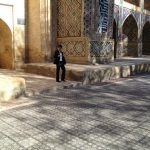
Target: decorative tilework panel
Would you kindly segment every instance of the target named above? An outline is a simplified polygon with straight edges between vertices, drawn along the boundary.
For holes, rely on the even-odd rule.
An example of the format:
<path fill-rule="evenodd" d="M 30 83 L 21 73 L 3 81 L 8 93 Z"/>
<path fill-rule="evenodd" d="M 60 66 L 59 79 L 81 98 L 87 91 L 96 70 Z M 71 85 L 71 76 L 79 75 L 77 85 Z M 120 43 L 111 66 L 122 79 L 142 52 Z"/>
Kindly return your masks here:
<path fill-rule="evenodd" d="M 109 8 L 108 15 L 109 13 L 108 18 L 108 28 L 107 35 L 108 37 L 112 37 L 113 29 L 113 25 L 114 11 L 114 0 L 110 0 L 109 3 Z"/>
<path fill-rule="evenodd" d="M 86 56 L 87 44 L 86 39 L 84 38 L 58 38 L 57 41 L 59 45 L 60 43 L 63 47 L 63 51 L 66 57 L 67 56 L 80 57 L 84 57 Z"/>
<path fill-rule="evenodd" d="M 148 21 L 150 21 L 150 16 L 148 15 L 144 15 L 144 24 Z"/>
<path fill-rule="evenodd" d="M 127 8 L 124 7 L 123 10 L 123 23 L 127 17 L 131 14 L 133 15 L 137 23 L 138 23 L 139 19 L 138 21 L 140 14 L 140 12 L 131 10 Z"/>
<path fill-rule="evenodd" d="M 99 0 L 100 13 L 100 17 L 98 23 L 98 31 L 99 33 L 103 33 L 107 32 L 108 22 L 108 6 L 109 8 L 108 4 L 108 0 Z"/>
<path fill-rule="evenodd" d="M 135 18 L 137 22 L 139 22 L 140 14 L 140 12 L 136 11 L 132 12 L 132 13 Z"/>
<path fill-rule="evenodd" d="M 91 19 L 92 15 L 92 0 L 84 0 L 84 34 L 86 35 L 90 34 L 91 28 L 91 23 L 92 17 Z"/>
<path fill-rule="evenodd" d="M 99 41 L 101 42 L 97 41 L 91 41 L 91 45 L 90 56 L 93 57 L 97 58 L 98 60 L 96 61 L 103 62 L 108 62 L 112 61 L 113 57 L 113 45 L 114 45 L 112 41 Z"/>
<path fill-rule="evenodd" d="M 119 20 L 119 7 L 120 6 L 116 5 L 114 7 L 114 18 L 116 21 L 117 23 Z"/>
<path fill-rule="evenodd" d="M 58 28 L 57 33 L 57 37 L 79 37 L 81 36 L 81 32 L 82 16 L 82 7 L 83 3 L 82 0 L 58 0 L 57 5 L 57 10 L 58 14 L 57 21 L 58 22 L 57 27 Z"/>
<path fill-rule="evenodd" d="M 127 17 L 131 14 L 131 10 L 127 8 L 124 7 L 123 10 L 123 23 Z"/>

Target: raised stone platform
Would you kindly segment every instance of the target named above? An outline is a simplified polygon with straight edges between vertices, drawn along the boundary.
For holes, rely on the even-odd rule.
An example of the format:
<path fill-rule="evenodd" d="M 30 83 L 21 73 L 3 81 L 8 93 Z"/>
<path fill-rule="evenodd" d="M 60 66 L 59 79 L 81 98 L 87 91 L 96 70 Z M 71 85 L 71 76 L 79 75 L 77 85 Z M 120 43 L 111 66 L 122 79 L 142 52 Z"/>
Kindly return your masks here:
<path fill-rule="evenodd" d="M 67 64 L 66 67 L 66 78 L 67 80 L 71 80 L 83 82 L 83 84 L 86 84 L 98 82 L 104 82 L 109 80 L 116 79 L 123 77 L 126 77 L 137 74 L 142 73 L 150 72 L 150 57 L 144 57 L 140 58 L 125 58 L 116 60 L 114 63 L 106 64 L 87 65 Z M 54 77 L 55 79 L 55 76 L 56 68 L 54 64 L 50 63 L 42 63 L 44 64 L 38 63 L 28 63 L 30 64 L 25 64 L 23 67 L 24 71 L 28 73 L 32 73 L 45 76 Z"/>
<path fill-rule="evenodd" d="M 7 75 L 0 75 L 0 102 L 5 101 L 9 101 L 19 97 L 20 96 L 24 94 L 25 94 L 26 84 L 25 85 L 25 80 L 23 78 L 17 77 L 11 77 Z"/>

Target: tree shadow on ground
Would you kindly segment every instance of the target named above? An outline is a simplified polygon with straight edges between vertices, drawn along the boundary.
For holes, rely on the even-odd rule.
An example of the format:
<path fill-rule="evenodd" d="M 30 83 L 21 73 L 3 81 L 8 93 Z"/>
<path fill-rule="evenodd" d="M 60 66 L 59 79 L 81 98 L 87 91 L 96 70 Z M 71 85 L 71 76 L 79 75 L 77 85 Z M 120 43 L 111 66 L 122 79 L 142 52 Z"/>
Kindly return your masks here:
<path fill-rule="evenodd" d="M 18 119 L 35 127 L 39 130 L 48 135 L 49 136 L 42 139 L 44 143 L 46 139 L 51 143 L 52 141 L 57 139 L 57 145 L 66 144 L 70 144 L 76 147 L 81 146 L 86 148 L 86 142 L 94 144 L 97 147 L 106 147 L 112 149 L 123 149 L 124 146 L 128 149 L 136 149 L 137 144 L 141 148 L 145 148 L 145 149 L 149 147 L 148 139 L 150 139 L 150 133 L 149 129 L 150 125 L 150 87 L 149 89 L 150 83 L 149 79 L 143 78 L 125 81 L 123 82 L 117 82 L 113 84 L 104 86 L 93 85 L 91 86 L 83 86 L 76 88 L 65 89 L 57 91 L 43 93 L 36 98 L 38 103 L 20 108 L 15 110 L 18 111 L 22 114 L 14 116 Z M 9 112 L 11 115 L 12 110 Z M 25 117 L 22 115 L 25 114 Z"/>

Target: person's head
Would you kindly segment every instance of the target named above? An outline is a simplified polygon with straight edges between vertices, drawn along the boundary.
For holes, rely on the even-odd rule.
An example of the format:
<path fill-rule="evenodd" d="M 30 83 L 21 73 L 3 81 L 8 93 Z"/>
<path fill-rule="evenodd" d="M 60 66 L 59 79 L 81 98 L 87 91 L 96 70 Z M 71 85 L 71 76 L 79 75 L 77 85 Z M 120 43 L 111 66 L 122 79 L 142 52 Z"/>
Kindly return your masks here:
<path fill-rule="evenodd" d="M 58 45 L 58 50 L 62 50 L 62 45 Z"/>

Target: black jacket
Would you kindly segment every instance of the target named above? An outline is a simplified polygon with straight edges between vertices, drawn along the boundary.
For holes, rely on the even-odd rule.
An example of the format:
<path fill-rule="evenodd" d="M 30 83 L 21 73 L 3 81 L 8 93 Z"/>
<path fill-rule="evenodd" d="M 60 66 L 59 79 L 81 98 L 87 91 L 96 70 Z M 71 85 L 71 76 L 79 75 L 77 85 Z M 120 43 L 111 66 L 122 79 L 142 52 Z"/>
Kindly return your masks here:
<path fill-rule="evenodd" d="M 59 57 L 60 52 L 57 50 L 56 49 L 54 56 L 54 64 L 60 64 L 61 63 L 66 64 L 66 62 L 63 52 L 61 52 L 62 54 L 62 62 L 60 62 L 60 55 Z"/>

